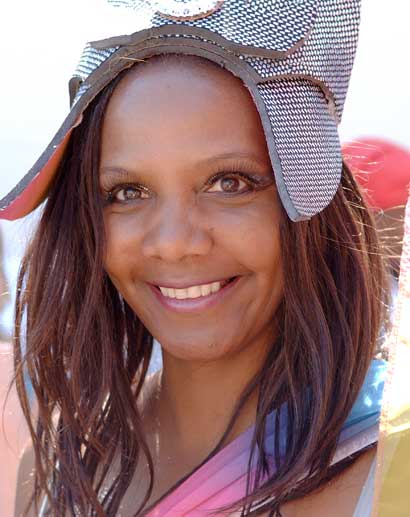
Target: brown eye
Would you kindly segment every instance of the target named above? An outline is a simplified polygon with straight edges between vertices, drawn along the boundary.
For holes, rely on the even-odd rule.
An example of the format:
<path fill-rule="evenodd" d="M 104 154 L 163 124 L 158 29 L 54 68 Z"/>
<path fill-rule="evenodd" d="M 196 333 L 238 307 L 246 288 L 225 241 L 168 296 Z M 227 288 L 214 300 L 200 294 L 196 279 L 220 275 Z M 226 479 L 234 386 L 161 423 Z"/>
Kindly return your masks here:
<path fill-rule="evenodd" d="M 237 191 L 240 187 L 240 181 L 236 178 L 225 178 L 221 180 L 221 187 L 223 191 L 228 192 L 233 192 Z"/>
<path fill-rule="evenodd" d="M 227 176 L 229 177 L 224 177 L 217 180 L 215 182 L 207 191 L 208 192 L 237 193 L 239 193 L 249 189 L 249 185 L 243 180 L 237 177 Z"/>
<path fill-rule="evenodd" d="M 150 196 L 144 190 L 131 186 L 118 189 L 116 192 L 113 192 L 112 197 L 115 201 L 124 202 L 147 198 Z"/>

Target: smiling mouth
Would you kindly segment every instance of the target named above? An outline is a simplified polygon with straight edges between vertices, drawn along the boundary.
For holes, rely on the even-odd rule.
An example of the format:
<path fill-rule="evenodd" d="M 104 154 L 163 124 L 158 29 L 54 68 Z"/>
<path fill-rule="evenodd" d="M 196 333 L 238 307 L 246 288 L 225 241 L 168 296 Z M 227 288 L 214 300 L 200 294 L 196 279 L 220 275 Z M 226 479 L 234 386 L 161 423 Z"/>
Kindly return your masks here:
<path fill-rule="evenodd" d="M 187 299 L 195 299 L 208 296 L 211 294 L 214 294 L 221 290 L 236 279 L 238 277 L 232 277 L 232 278 L 221 281 L 212 282 L 207 284 L 197 285 L 192 286 L 185 288 L 175 288 L 169 287 L 155 286 L 157 290 L 159 290 L 164 297 L 167 298 L 182 300 Z"/>

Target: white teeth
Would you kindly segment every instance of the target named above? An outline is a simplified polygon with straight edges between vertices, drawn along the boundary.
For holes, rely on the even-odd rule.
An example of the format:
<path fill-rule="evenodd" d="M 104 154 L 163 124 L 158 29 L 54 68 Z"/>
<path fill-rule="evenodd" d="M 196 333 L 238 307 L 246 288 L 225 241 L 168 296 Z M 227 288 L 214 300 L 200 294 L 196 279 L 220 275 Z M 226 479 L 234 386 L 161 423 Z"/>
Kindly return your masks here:
<path fill-rule="evenodd" d="M 205 284 L 207 285 L 202 285 L 200 286 L 201 294 L 202 296 L 206 296 L 210 294 L 211 294 L 211 285 L 213 284 Z"/>
<path fill-rule="evenodd" d="M 211 284 L 211 287 L 212 293 L 216 293 L 221 287 L 221 283 L 219 282 L 215 282 Z"/>
<path fill-rule="evenodd" d="M 201 290 L 199 286 L 194 286 L 187 289 L 187 297 L 190 298 L 197 298 L 201 296 Z"/>
<path fill-rule="evenodd" d="M 160 287 L 159 288 L 162 294 L 166 297 L 180 299 L 193 299 L 198 298 L 202 296 L 208 296 L 209 294 L 218 292 L 228 281 L 224 281 L 222 282 L 214 282 L 209 284 L 189 287 L 190 288 L 179 289 Z"/>
<path fill-rule="evenodd" d="M 175 289 L 175 297 L 178 299 L 184 299 L 188 297 L 187 293 L 187 289 Z"/>

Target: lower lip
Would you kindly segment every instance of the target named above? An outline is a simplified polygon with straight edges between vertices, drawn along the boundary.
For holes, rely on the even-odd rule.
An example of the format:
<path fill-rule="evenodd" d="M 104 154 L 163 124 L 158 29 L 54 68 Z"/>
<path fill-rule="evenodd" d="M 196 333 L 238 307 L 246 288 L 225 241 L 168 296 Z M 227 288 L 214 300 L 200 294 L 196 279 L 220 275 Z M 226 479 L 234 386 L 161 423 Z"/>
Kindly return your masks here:
<path fill-rule="evenodd" d="M 232 290 L 238 283 L 241 277 L 236 277 L 235 279 L 227 284 L 222 288 L 218 292 L 192 299 L 177 299 L 164 296 L 158 288 L 150 285 L 150 287 L 161 304 L 166 308 L 175 312 L 182 313 L 190 313 L 199 312 L 213 307 L 223 300 Z"/>

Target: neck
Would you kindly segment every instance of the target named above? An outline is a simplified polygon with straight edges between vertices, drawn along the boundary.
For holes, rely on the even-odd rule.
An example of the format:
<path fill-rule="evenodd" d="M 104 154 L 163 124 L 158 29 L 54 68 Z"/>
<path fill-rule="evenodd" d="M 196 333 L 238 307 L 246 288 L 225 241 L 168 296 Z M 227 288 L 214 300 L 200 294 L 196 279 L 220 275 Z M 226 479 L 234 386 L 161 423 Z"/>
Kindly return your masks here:
<path fill-rule="evenodd" d="M 183 360 L 170 356 L 163 350 L 163 369 L 159 378 L 157 399 L 155 412 L 157 418 L 168 437 L 172 437 L 169 447 L 181 457 L 192 458 L 192 463 L 197 463 L 204 459 L 217 445 L 227 429 L 232 416 L 243 393 L 262 366 L 267 352 L 267 345 L 258 342 L 258 346 L 243 350 L 235 356 L 216 361 L 202 363 Z M 258 388 L 252 391 L 239 413 L 229 434 L 224 442 L 224 446 L 232 441 L 255 422 L 258 396 Z"/>

